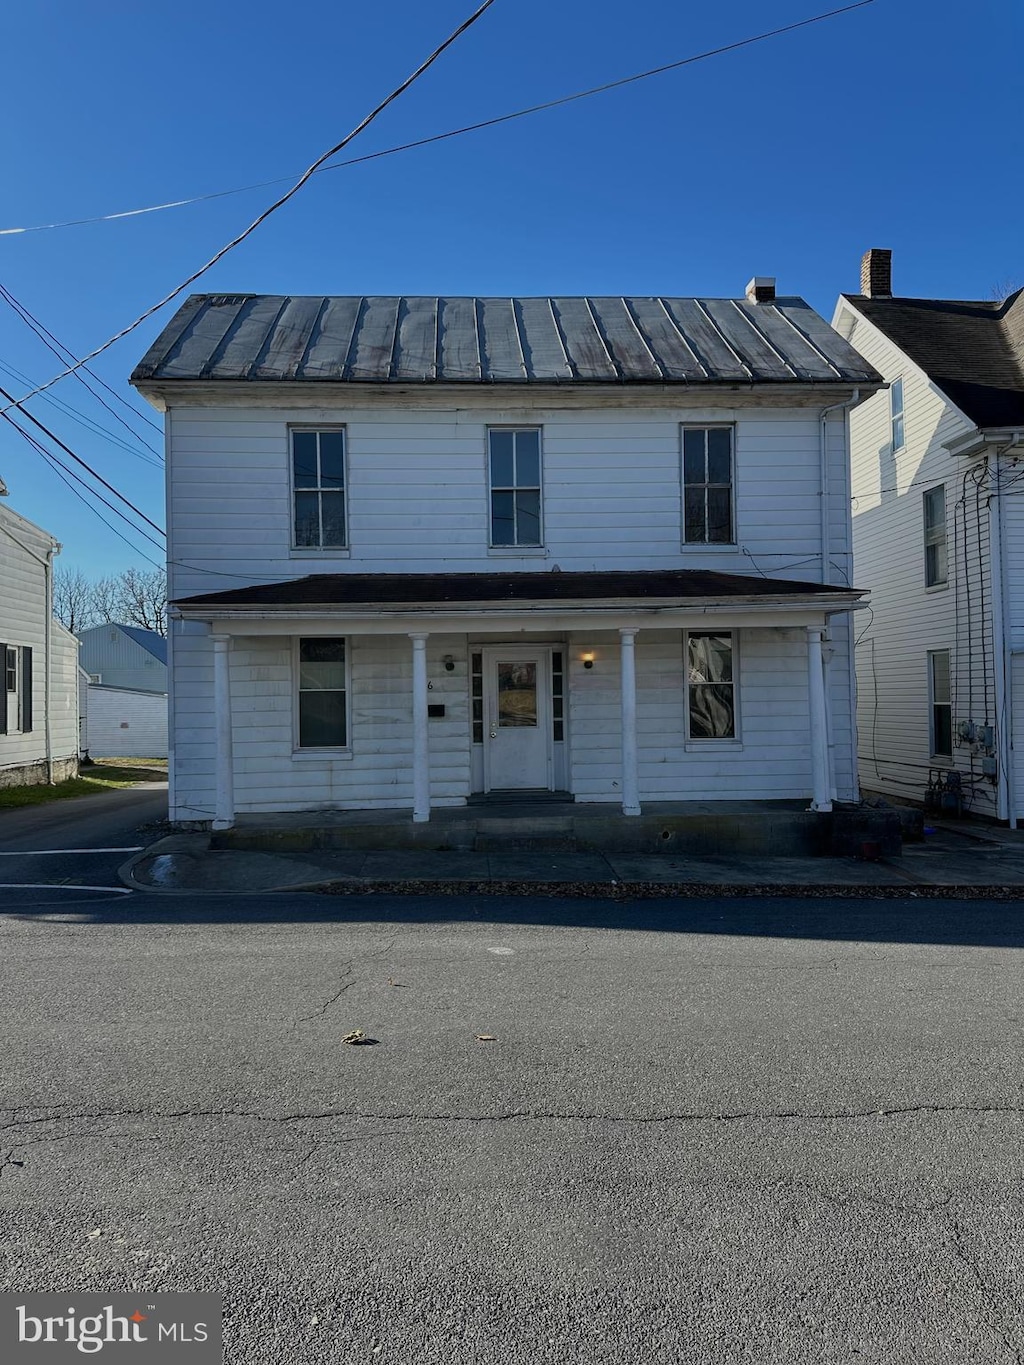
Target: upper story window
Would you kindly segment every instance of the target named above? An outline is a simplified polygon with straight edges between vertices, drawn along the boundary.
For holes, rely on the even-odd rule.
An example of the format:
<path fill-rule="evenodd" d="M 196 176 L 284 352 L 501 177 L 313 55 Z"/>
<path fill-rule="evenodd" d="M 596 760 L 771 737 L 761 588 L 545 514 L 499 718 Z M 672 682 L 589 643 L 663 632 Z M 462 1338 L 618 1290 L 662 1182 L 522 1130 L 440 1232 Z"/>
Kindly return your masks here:
<path fill-rule="evenodd" d="M 687 735 L 690 740 L 736 738 L 736 704 L 733 636 L 731 632 L 689 633 L 686 638 L 687 713 Z"/>
<path fill-rule="evenodd" d="M 900 450 L 905 445 L 904 426 L 904 405 L 903 382 L 902 378 L 897 378 L 892 381 L 889 392 L 890 398 L 891 430 L 891 447 L 893 452 Z"/>
<path fill-rule="evenodd" d="M 293 500 L 293 543 L 296 548 L 345 548 L 347 544 L 346 522 L 345 433 L 341 428 L 325 429 L 291 428 L 291 445 Z"/>
<path fill-rule="evenodd" d="M 491 428 L 488 432 L 489 483 L 490 495 L 490 546 L 542 546 L 541 505 L 541 453 L 540 432 L 538 428 Z"/>
<path fill-rule="evenodd" d="M 947 584 L 947 540 L 945 494 L 944 486 L 940 485 L 923 493 L 925 563 L 925 583 L 927 587 L 940 586 Z"/>
<path fill-rule="evenodd" d="M 734 544 L 733 447 L 734 439 L 732 426 L 683 427 L 683 482 L 684 512 L 683 539 L 685 543 Z"/>

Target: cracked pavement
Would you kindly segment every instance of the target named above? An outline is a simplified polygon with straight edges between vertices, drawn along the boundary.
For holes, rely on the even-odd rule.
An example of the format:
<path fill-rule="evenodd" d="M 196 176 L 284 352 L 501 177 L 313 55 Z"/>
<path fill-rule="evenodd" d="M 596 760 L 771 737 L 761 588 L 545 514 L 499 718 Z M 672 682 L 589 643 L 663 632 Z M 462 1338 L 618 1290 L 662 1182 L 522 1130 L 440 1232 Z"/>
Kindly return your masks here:
<path fill-rule="evenodd" d="M 379 1361 L 389 1365 L 734 1362 L 1020 1363 L 1024 1344 L 1021 1023 L 1024 932 L 1018 903 L 677 901 L 648 906 L 411 897 L 335 900 L 290 894 L 267 899 L 81 901 L 62 910 L 5 904 L 0 921 L 0 979 L 5 1019 L 0 1118 L 3 1289 L 219 1289 L 226 1295 L 226 1361 L 262 1365 Z M 379 1042 L 371 1049 L 340 1044 L 357 1027 Z"/>

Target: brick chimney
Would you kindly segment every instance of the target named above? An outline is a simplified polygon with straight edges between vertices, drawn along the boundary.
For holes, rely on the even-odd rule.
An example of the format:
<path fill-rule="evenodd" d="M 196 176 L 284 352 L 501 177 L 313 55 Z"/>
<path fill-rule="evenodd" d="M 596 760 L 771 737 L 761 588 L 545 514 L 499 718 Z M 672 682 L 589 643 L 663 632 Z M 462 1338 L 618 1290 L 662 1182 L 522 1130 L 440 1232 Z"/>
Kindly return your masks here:
<path fill-rule="evenodd" d="M 890 249 L 873 248 L 864 253 L 861 263 L 861 292 L 863 296 L 876 298 L 880 297 L 887 298 L 892 297 L 892 274 L 891 269 L 892 253 Z"/>
<path fill-rule="evenodd" d="M 747 300 L 752 303 L 771 303 L 775 301 L 776 295 L 776 281 L 774 277 L 753 277 L 746 286 L 745 295 Z"/>

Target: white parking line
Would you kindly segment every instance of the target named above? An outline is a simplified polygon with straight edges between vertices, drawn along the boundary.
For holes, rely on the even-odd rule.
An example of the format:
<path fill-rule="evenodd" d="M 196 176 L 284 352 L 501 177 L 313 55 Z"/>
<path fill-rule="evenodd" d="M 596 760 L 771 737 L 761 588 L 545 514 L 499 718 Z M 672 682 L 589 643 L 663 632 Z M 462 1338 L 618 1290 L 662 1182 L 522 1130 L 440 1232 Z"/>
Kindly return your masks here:
<path fill-rule="evenodd" d="M 133 847 L 113 848 L 63 849 L 53 850 L 34 850 L 7 852 L 0 852 L 0 857 L 52 856 L 71 854 L 104 854 L 142 851 L 144 846 L 131 846 Z"/>
<path fill-rule="evenodd" d="M 0 891 L 10 889 L 35 889 L 77 891 L 89 891 L 106 892 L 118 894 L 133 894 L 131 889 L 108 886 L 98 886 L 67 883 L 13 884 L 0 883 Z"/>

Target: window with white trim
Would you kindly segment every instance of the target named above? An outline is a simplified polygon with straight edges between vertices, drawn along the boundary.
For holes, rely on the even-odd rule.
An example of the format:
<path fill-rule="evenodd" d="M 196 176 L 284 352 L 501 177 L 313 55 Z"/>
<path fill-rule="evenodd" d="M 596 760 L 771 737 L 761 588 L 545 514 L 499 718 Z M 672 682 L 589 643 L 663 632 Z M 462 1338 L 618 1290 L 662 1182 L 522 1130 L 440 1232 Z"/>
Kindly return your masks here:
<path fill-rule="evenodd" d="M 687 737 L 691 740 L 710 740 L 735 739 L 737 735 L 736 712 L 735 648 L 732 632 L 691 632 L 685 637 L 687 696 Z"/>
<path fill-rule="evenodd" d="M 689 544 L 731 544 L 735 542 L 734 517 L 733 428 L 727 425 L 683 427 L 683 542 Z"/>
<path fill-rule="evenodd" d="M 904 403 L 903 382 L 902 378 L 895 378 L 889 388 L 890 404 L 891 432 L 891 448 L 893 452 L 900 450 L 905 445 L 904 416 Z"/>
<path fill-rule="evenodd" d="M 347 547 L 346 513 L 345 431 L 340 428 L 290 428 L 293 499 L 293 547 L 300 549 L 311 548 L 330 549 Z"/>
<path fill-rule="evenodd" d="M 541 445 L 539 428 L 489 428 L 488 433 L 488 455 L 490 514 L 490 543 L 491 547 L 542 545 L 541 503 Z"/>
<path fill-rule="evenodd" d="M 327 637 L 304 637 L 297 641 L 297 745 L 298 749 L 347 748 L 349 734 L 347 652 L 346 639 Z"/>
<path fill-rule="evenodd" d="M 950 650 L 937 650 L 928 652 L 930 720 L 930 752 L 933 757 L 953 757 Z"/>
<path fill-rule="evenodd" d="M 947 557 L 947 538 L 945 492 L 944 484 L 923 492 L 923 505 L 925 561 L 925 586 L 930 587 L 946 585 L 948 576 Z"/>
<path fill-rule="evenodd" d="M 5 683 L 7 692 L 16 694 L 18 689 L 18 647 L 7 646 L 5 650 Z"/>

